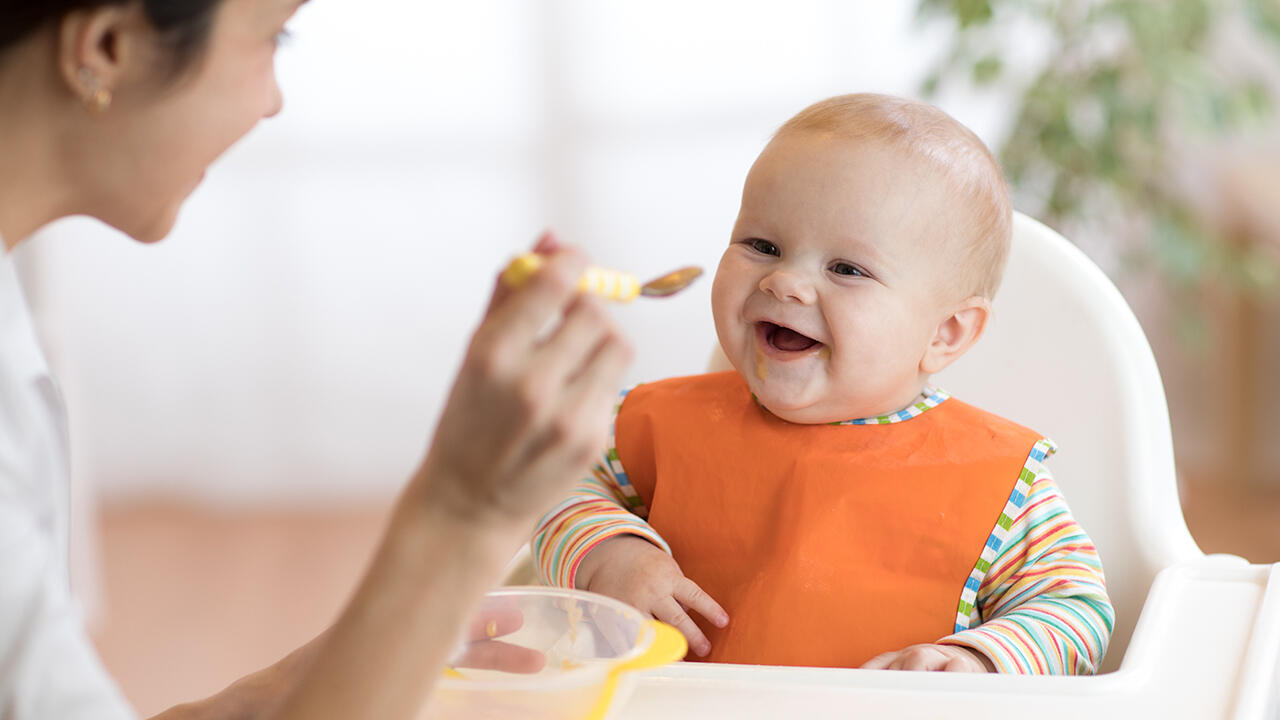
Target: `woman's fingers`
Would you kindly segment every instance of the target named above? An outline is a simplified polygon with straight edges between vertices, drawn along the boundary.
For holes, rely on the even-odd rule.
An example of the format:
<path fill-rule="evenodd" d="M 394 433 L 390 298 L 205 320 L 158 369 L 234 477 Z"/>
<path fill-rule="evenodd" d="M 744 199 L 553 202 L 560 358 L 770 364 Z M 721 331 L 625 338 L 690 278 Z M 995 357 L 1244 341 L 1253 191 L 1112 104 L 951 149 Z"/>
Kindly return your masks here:
<path fill-rule="evenodd" d="M 557 236 L 552 231 L 548 230 L 542 233 L 535 243 L 531 251 L 537 253 L 547 255 L 557 252 L 562 246 Z M 514 290 L 501 281 L 501 271 L 495 278 L 494 288 L 484 314 L 487 317 L 495 307 L 504 301 Z"/>
<path fill-rule="evenodd" d="M 455 667 L 496 670 L 512 673 L 536 673 L 542 670 L 546 663 L 545 654 L 530 648 L 497 641 L 486 640 L 471 643 L 455 663 Z"/>
<path fill-rule="evenodd" d="M 550 254 L 559 250 L 562 246 L 558 238 L 553 231 L 546 230 L 538 238 L 533 248 L 533 252 L 544 254 Z"/>
<path fill-rule="evenodd" d="M 691 649 L 700 657 L 706 656 L 710 651 L 710 644 L 706 637 L 680 605 L 672 596 L 657 602 L 652 611 L 656 619 L 660 620 L 674 627 L 684 635 Z"/>
<path fill-rule="evenodd" d="M 535 343 L 540 333 L 552 322 L 558 318 L 564 309 L 577 295 L 577 283 L 586 266 L 586 260 L 582 253 L 573 249 L 562 249 L 548 256 L 545 264 L 523 284 L 507 293 L 495 291 L 495 298 L 502 296 L 491 308 L 477 335 L 493 341 L 496 347 L 511 354 L 511 360 L 523 363 L 529 350 Z"/>
<path fill-rule="evenodd" d="M 631 353 L 597 298 L 580 297 L 575 285 L 587 261 L 579 251 L 561 248 L 552 236 L 546 234 L 534 248 L 549 253 L 542 268 L 517 289 L 496 289 L 493 305 L 475 333 L 437 428 L 423 477 L 453 478 L 423 483 L 429 492 L 482 514 L 517 516 L 538 512 L 565 493 L 605 445 L 609 414 Z"/>
<path fill-rule="evenodd" d="M 602 338 L 574 377 L 570 378 L 566 391 L 566 401 L 575 406 L 585 406 L 584 410 L 590 414 L 609 413 L 615 401 L 622 382 L 622 375 L 633 359 L 634 351 L 629 342 L 615 331 L 609 330 Z"/>
<path fill-rule="evenodd" d="M 586 470 L 604 448 L 607 438 L 609 416 L 622 380 L 622 374 L 632 358 L 631 348 L 623 339 L 610 333 L 601 340 L 577 375 L 564 386 L 553 390 L 558 403 L 536 441 L 531 442 L 523 462 L 534 472 L 549 466 L 563 469 L 549 471 L 564 476 L 566 466 L 571 469 L 565 483 L 577 480 L 577 475 Z"/>
<path fill-rule="evenodd" d="M 724 627 L 728 624 L 729 618 L 727 612 L 708 594 L 690 579 L 683 577 L 676 585 L 674 589 L 674 597 L 685 607 L 697 612 L 717 627 Z"/>
<path fill-rule="evenodd" d="M 515 598 L 505 597 L 487 598 L 468 626 L 466 637 L 468 641 L 488 640 L 515 632 L 523 626 L 524 617 Z"/>
<path fill-rule="evenodd" d="M 611 332 L 611 321 L 600 300 L 589 295 L 580 294 L 570 304 L 562 322 L 548 338 L 534 351 L 530 361 L 530 372 L 539 376 L 549 387 L 560 387 L 569 379 L 577 375 L 596 353 L 596 349 L 605 335 Z"/>

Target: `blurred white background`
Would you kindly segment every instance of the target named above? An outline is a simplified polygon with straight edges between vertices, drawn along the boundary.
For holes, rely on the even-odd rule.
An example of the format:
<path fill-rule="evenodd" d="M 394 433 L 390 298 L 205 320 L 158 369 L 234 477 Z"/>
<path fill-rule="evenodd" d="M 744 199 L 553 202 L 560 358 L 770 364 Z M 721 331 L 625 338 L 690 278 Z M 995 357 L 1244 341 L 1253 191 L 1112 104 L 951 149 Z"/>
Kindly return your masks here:
<path fill-rule="evenodd" d="M 596 262 L 647 277 L 687 263 L 713 270 L 731 227 L 744 174 L 774 128 L 801 107 L 829 95 L 859 90 L 911 94 L 940 43 L 914 21 L 915 2 L 664 0 L 597 2 L 586 0 L 483 0 L 418 2 L 309 2 L 291 24 L 294 36 L 277 60 L 286 106 L 216 164 L 164 244 L 145 248 L 87 219 L 52 226 L 23 248 L 34 310 L 71 410 L 75 482 L 109 500 L 159 496 L 237 506 L 321 504 L 385 497 L 399 488 L 419 460 L 496 270 L 548 226 L 588 250 Z M 673 300 L 639 302 L 616 311 L 639 351 L 629 382 L 700 371 L 713 341 L 708 278 Z M 1009 114 L 989 98 L 941 104 L 994 145 Z"/>
<path fill-rule="evenodd" d="M 589 251 L 594 260 L 647 278 L 678 265 L 699 264 L 712 271 L 735 217 L 742 179 L 774 127 L 811 101 L 853 90 L 913 94 L 929 58 L 928 34 L 914 22 L 914 1 L 857 4 L 839 0 L 727 1 L 470 0 L 465 3 L 401 3 L 373 0 L 362 3 L 311 2 L 298 14 L 278 62 L 286 107 L 217 163 L 164 244 L 144 248 L 87 219 L 52 226 L 24 248 L 33 305 L 72 414 L 74 473 L 108 499 L 158 495 L 222 503 L 325 503 L 394 493 L 418 461 L 498 267 L 548 227 Z M 699 371 L 713 340 L 707 280 L 673 300 L 642 302 L 616 310 L 638 349 L 629 382 Z M 1002 116 L 994 106 L 973 102 L 945 107 L 992 143 Z"/>

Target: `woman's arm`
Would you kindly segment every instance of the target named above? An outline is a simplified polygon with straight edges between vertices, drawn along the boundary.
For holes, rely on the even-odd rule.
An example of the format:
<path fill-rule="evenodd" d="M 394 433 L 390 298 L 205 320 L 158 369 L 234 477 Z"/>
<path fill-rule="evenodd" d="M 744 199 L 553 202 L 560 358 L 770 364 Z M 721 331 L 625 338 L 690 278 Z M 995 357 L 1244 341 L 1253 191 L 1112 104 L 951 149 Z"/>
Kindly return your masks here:
<path fill-rule="evenodd" d="M 462 518 L 426 507 L 419 518 L 394 520 L 366 575 L 339 621 L 329 630 L 271 666 L 243 678 L 208 699 L 176 706 L 156 716 L 152 720 L 249 720 L 261 718 L 413 717 L 421 705 L 423 696 L 453 650 L 476 597 L 500 581 L 499 574 L 524 536 L 525 528 L 494 527 L 488 530 L 466 524 Z M 373 700 L 388 706 L 363 705 L 369 692 L 354 692 L 347 711 L 340 711 L 328 692 L 315 690 L 327 687 L 336 691 L 350 683 L 370 686 L 398 686 L 408 689 L 407 710 L 397 715 L 392 692 Z M 403 501 L 396 513 L 411 512 Z"/>
<path fill-rule="evenodd" d="M 240 679 L 219 693 L 204 700 L 181 704 L 152 717 L 152 720 L 250 720 L 261 717 L 265 712 L 276 704 L 297 681 L 324 639 L 322 634 L 271 666 Z"/>
<path fill-rule="evenodd" d="M 526 528 L 505 523 L 479 525 L 437 506 L 414 507 L 411 501 L 402 505 L 360 587 L 318 651 L 298 673 L 282 703 L 264 717 L 317 719 L 365 717 L 406 718 L 415 717 L 457 643 L 478 597 L 499 581 L 502 569 L 520 543 Z"/>
<path fill-rule="evenodd" d="M 214 696 L 201 701 L 179 705 L 156 716 L 152 720 L 249 720 L 261 718 L 413 717 L 421 705 L 424 694 L 452 652 L 476 598 L 501 580 L 498 576 L 523 537 L 524 527 L 476 527 L 443 510 L 423 507 L 418 517 L 394 519 L 354 597 L 333 627 L 273 665 L 241 679 Z M 349 709 L 340 710 L 333 696 L 346 685 L 366 685 L 370 691 L 348 690 Z M 371 698 L 373 688 L 379 686 L 408 688 L 407 698 L 398 704 L 393 691 Z M 402 501 L 396 514 L 414 512 Z"/>
<path fill-rule="evenodd" d="M 586 261 L 578 253 L 555 253 L 533 280 L 512 292 L 498 285 L 493 302 L 472 342 L 422 468 L 401 497 L 387 533 L 361 585 L 320 649 L 271 718 L 343 719 L 355 717 L 411 718 L 419 711 L 454 647 L 479 595 L 499 581 L 502 568 L 526 537 L 538 513 L 552 504 L 589 465 L 604 442 L 613 398 L 632 352 L 613 327 L 599 301 L 574 290 Z M 538 250 L 554 249 L 545 238 Z"/>
<path fill-rule="evenodd" d="M 586 261 L 576 252 L 558 251 L 553 240 L 543 237 L 536 249 L 551 256 L 540 272 L 516 291 L 498 286 L 485 317 L 474 336 L 423 465 L 399 499 L 388 528 L 363 579 L 336 623 L 320 638 L 274 666 L 248 677 L 205 702 L 174 708 L 164 719 L 248 717 L 319 720 L 373 717 L 390 720 L 416 717 L 457 643 L 479 596 L 499 582 L 502 569 L 525 539 L 538 514 L 559 499 L 589 466 L 606 439 L 608 417 L 631 351 L 596 298 L 580 295 L 573 289 Z"/>

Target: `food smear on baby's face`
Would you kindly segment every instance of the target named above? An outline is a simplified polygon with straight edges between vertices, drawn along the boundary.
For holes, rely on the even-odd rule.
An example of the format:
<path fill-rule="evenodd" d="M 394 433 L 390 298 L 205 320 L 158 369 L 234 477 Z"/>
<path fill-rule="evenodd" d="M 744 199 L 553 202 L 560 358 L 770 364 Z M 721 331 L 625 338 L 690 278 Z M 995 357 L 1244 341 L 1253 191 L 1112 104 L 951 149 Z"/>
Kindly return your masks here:
<path fill-rule="evenodd" d="M 768 367 L 763 349 L 758 343 L 755 349 L 755 357 L 756 361 L 755 368 L 757 377 L 761 380 L 766 380 L 768 377 Z"/>

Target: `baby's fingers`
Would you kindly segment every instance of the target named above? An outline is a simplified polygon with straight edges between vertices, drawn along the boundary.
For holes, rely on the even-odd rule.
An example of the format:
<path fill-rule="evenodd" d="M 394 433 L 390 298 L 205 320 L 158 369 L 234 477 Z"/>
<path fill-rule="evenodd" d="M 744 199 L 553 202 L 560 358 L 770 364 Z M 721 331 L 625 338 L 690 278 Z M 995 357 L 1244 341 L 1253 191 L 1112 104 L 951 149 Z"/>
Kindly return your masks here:
<path fill-rule="evenodd" d="M 700 657 L 705 657 L 710 651 L 710 642 L 674 597 L 668 597 L 655 604 L 652 612 L 657 619 L 673 626 L 684 635 L 691 649 Z"/>
<path fill-rule="evenodd" d="M 899 651 L 885 653 L 873 658 L 861 667 L 868 669 L 880 669 L 914 671 L 941 671 L 947 669 L 952 657 L 935 645 L 929 644 L 920 644 L 911 646 Z"/>
<path fill-rule="evenodd" d="M 714 599 L 691 580 L 686 577 L 675 584 L 673 595 L 683 606 L 697 612 L 717 627 L 722 628 L 728 624 L 729 618 L 727 613 Z"/>
<path fill-rule="evenodd" d="M 935 650 L 927 647 L 914 647 L 904 652 L 895 663 L 891 664 L 890 668 L 909 671 L 934 671 L 941 670 L 945 665 L 948 658 Z"/>
<path fill-rule="evenodd" d="M 897 657 L 901 653 L 898 651 L 890 651 L 876 656 L 869 660 L 860 667 L 863 669 L 889 669 L 890 665 Z"/>

